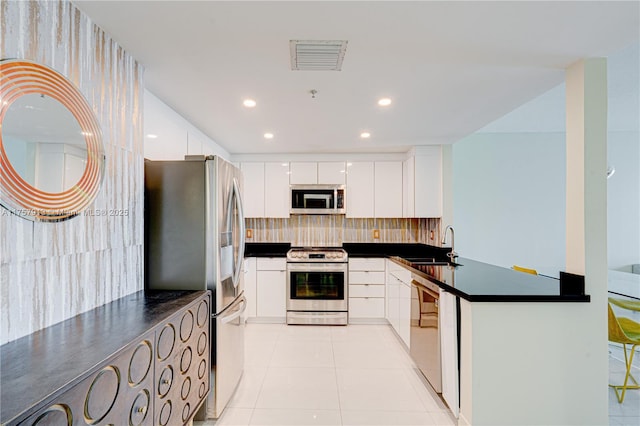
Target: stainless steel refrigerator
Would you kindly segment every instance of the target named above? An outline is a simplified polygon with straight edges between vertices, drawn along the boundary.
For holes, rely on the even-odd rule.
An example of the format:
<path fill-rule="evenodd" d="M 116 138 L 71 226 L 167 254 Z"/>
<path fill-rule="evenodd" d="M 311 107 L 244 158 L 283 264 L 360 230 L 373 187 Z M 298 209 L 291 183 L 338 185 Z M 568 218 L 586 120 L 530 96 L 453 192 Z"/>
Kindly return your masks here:
<path fill-rule="evenodd" d="M 245 242 L 245 228 L 241 196 L 242 174 L 238 168 L 218 157 L 212 156 L 188 156 L 182 161 L 145 161 L 145 288 L 152 290 L 211 290 L 215 306 L 211 307 L 211 324 L 212 388 L 204 410 L 199 411 L 199 419 L 205 411 L 208 418 L 219 418 L 242 377 L 244 360 L 244 311 L 246 307 L 244 292 L 242 266 Z"/>

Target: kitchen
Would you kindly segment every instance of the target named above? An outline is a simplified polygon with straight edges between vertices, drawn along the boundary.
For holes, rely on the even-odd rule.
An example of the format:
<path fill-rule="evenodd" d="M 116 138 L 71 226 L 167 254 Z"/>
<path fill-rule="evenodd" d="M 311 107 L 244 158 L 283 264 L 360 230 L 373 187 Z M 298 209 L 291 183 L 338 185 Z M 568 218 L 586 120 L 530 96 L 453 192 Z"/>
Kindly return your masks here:
<path fill-rule="evenodd" d="M 491 164 L 492 155 L 503 160 L 512 159 L 506 154 L 512 152 L 514 156 L 528 151 L 520 148 L 498 145 L 496 141 L 509 136 L 506 132 L 497 131 L 492 141 L 497 147 L 474 144 L 472 139 L 491 139 L 491 135 L 477 134 L 464 138 L 495 119 L 565 80 L 564 68 L 570 64 L 544 70 L 548 74 L 544 81 L 526 86 L 526 91 L 518 93 L 519 99 L 511 98 L 502 92 L 470 92 L 465 107 L 454 105 L 457 116 L 459 135 L 452 135 L 451 139 L 461 140 L 452 145 L 453 140 L 424 145 L 410 141 L 399 128 L 386 139 L 372 129 L 352 129 L 356 142 L 345 152 L 340 145 L 346 145 L 344 134 L 335 137 L 326 127 L 340 129 L 334 116 L 330 126 L 304 124 L 311 135 L 296 137 L 294 143 L 284 147 L 278 142 L 287 139 L 280 130 L 265 128 L 276 124 L 260 123 L 254 129 L 248 124 L 256 118 L 263 104 L 257 92 L 251 94 L 258 99 L 257 109 L 248 110 L 240 104 L 246 94 L 240 93 L 232 99 L 239 106 L 220 106 L 210 115 L 221 118 L 214 121 L 236 123 L 228 128 L 239 128 L 255 133 L 259 127 L 258 136 L 244 137 L 240 134 L 233 138 L 222 133 L 222 124 L 206 123 L 215 129 L 203 132 L 205 125 L 201 120 L 196 127 L 194 119 L 187 120 L 176 112 L 183 109 L 174 104 L 175 111 L 164 103 L 170 97 L 170 93 L 160 93 L 170 85 L 151 86 L 156 69 L 144 51 L 138 51 L 131 41 L 116 39 L 119 44 L 146 68 L 143 79 L 141 68 L 128 63 L 126 72 L 121 76 L 105 82 L 96 89 L 83 70 L 71 67 L 66 73 L 86 94 L 94 93 L 94 99 L 105 99 L 109 102 L 117 102 L 117 108 L 104 104 L 96 108 L 106 141 L 114 141 L 107 145 L 107 174 L 100 193 L 97 197 L 95 208 L 129 210 L 129 218 L 84 216 L 54 224 L 48 223 L 29 222 L 15 216 L 2 216 L 3 318 L 3 343 L 13 340 L 141 289 L 143 274 L 143 244 L 144 224 L 142 219 L 143 199 L 143 157 L 159 159 L 178 159 L 187 154 L 216 154 L 238 164 L 243 171 L 245 183 L 260 184 L 259 178 L 248 178 L 252 172 L 259 174 L 260 162 L 265 170 L 262 176 L 276 179 L 278 183 L 263 186 L 264 200 L 260 201 L 259 184 L 256 197 L 245 194 L 246 201 L 262 207 L 264 214 L 259 211 L 247 220 L 247 228 L 253 236 L 246 241 L 263 242 L 283 242 L 295 245 L 329 246 L 352 242 L 357 243 L 425 243 L 439 246 L 443 236 L 441 232 L 449 222 L 456 227 L 456 249 L 462 256 L 508 267 L 514 264 L 537 267 L 543 272 L 557 277 L 558 271 L 567 270 L 574 259 L 567 258 L 565 266 L 564 214 L 550 213 L 543 203 L 528 203 L 511 196 L 513 204 L 505 204 L 507 181 L 514 182 L 519 179 L 513 165 L 508 163 Z M 362 189 L 352 195 L 353 183 L 346 180 L 348 210 L 350 206 L 365 209 L 365 213 L 356 213 L 353 217 L 349 212 L 344 216 L 312 216 L 290 215 L 286 209 L 287 195 L 286 188 L 292 176 L 296 177 L 296 165 L 302 165 L 302 170 L 308 170 L 309 163 L 317 164 L 332 163 L 351 163 L 353 168 L 364 167 Z M 2 57 L 29 57 L 46 63 L 59 71 L 65 71 L 66 51 L 64 45 L 54 48 L 38 44 L 21 44 L 3 33 Z M 438 212 L 421 214 L 419 202 L 428 199 L 420 195 L 425 188 L 406 188 L 403 182 L 412 182 L 408 178 L 413 163 L 414 183 L 420 185 L 430 181 L 417 175 L 430 169 L 418 166 L 430 159 L 435 149 L 443 165 L 439 173 L 442 182 L 434 187 L 442 192 L 433 199 L 442 201 Z M 376 93 L 366 94 L 372 101 L 365 107 L 373 110 L 373 118 L 368 119 L 371 127 L 374 121 L 384 121 L 385 117 L 401 112 L 413 122 L 428 121 L 427 127 L 450 120 L 451 110 L 442 108 L 443 117 L 436 111 L 425 110 L 416 117 L 416 110 L 409 111 L 400 109 L 409 101 L 387 94 L 394 99 L 388 110 L 376 105 Z M 309 75 L 301 72 L 295 78 L 303 81 L 296 83 L 295 99 L 284 98 L 289 104 L 296 105 L 302 110 L 318 113 L 325 101 L 333 96 L 331 85 L 317 86 Z M 606 56 L 624 47 L 634 38 L 624 38 L 638 33 L 634 13 L 623 13 L 624 19 L 618 14 L 613 22 L 627 22 L 619 27 L 628 29 L 619 32 L 621 40 L 613 41 L 610 47 L 598 46 Z M 556 182 L 564 182 L 564 147 L 560 144 L 560 155 L 549 156 L 560 160 L 560 167 L 544 162 L 533 163 L 549 172 L 532 171 L 541 181 L 539 186 L 551 188 L 556 177 L 561 176 Z M 598 231 L 585 234 L 587 247 L 599 247 L 601 253 L 586 263 L 589 268 L 607 257 L 606 245 L 599 244 L 607 239 L 607 233 Z M 527 222 L 504 214 L 517 202 L 538 214 L 534 219 L 547 218 L 541 222 Z M 590 306 L 600 302 L 605 306 L 606 288 L 590 283 L 591 274 L 587 274 L 586 292 L 592 299 Z M 30 8 L 23 6 L 19 7 L 9 2 L 3 2 L 3 15 L 15 19 L 28 19 Z M 56 24 L 56 16 L 72 12 L 58 13 L 55 7 L 39 4 L 35 7 L 39 12 L 41 19 L 49 18 L 50 24 L 41 24 L 40 29 Z M 621 184 L 615 179 L 624 176 L 624 160 L 633 161 L 633 155 L 625 155 L 623 149 L 613 164 L 618 171 L 608 183 L 609 187 Z M 349 62 L 355 63 L 359 50 L 356 38 L 352 38 L 345 54 L 342 75 L 347 74 Z M 76 12 L 87 26 L 87 15 L 96 22 L 106 18 L 105 12 L 90 13 L 91 5 L 78 2 L 81 12 Z M 584 414 L 595 422 L 606 414 L 606 400 L 602 401 L 603 390 L 601 396 L 594 396 L 593 410 L 599 414 Z M 564 139 L 564 135 L 540 136 L 539 140 L 547 140 L 547 145 L 540 145 L 540 158 L 545 149 L 558 154 L 558 144 L 552 145 L 553 140 Z M 627 254 L 633 255 L 632 241 L 618 238 L 609 243 L 609 250 L 619 248 Z M 488 98 L 504 101 L 499 112 L 478 106 L 479 100 Z M 285 55 L 278 60 L 285 68 L 289 66 L 289 40 L 303 35 L 285 34 Z M 187 103 L 207 102 L 207 98 L 189 89 L 182 102 Z M 567 217 L 576 217 L 582 213 L 568 210 L 573 189 L 567 179 Z M 624 226 L 634 226 L 632 221 L 609 221 L 610 233 Z M 124 54 L 118 53 L 119 46 L 101 51 L 104 58 L 108 56 L 115 60 Z M 571 233 L 567 218 L 567 253 L 579 237 Z M 247 15 L 248 11 L 243 9 L 243 13 L 229 13 L 234 16 L 254 17 L 252 22 L 259 22 L 260 8 L 253 14 Z M 85 38 L 78 38 L 76 47 L 82 52 L 90 51 Z M 509 79 L 498 70 L 490 69 L 484 76 L 495 74 L 492 80 Z M 119 87 L 116 82 L 125 77 L 131 81 L 130 92 Z M 477 190 L 469 181 L 474 181 L 487 187 L 495 188 L 495 193 Z M 595 47 L 597 37 L 605 38 L 599 32 L 590 29 L 591 39 L 583 35 Z M 359 121 L 356 110 L 351 114 L 338 114 L 349 118 L 350 126 Z M 487 170 L 510 172 L 509 179 L 493 176 Z M 275 135 L 273 142 L 263 142 L 262 133 L 269 130 Z M 264 147 L 252 152 L 246 144 L 253 139 Z M 370 142 L 363 142 L 357 135 L 366 130 L 371 132 Z M 111 29 L 103 22 L 101 27 L 115 38 L 118 30 L 117 26 Z M 604 346 L 606 333 L 600 325 L 598 341 Z M 606 354 L 599 354 L 593 362 L 599 365 L 606 362 Z M 528 176 L 520 178 L 529 184 L 528 190 L 538 189 Z M 396 208 L 389 215 L 376 213 L 376 209 Z M 174 10 L 175 23 L 188 16 Z M 561 364 L 568 362 L 570 349 L 566 354 L 556 361 Z M 481 226 L 473 225 L 473 214 L 482 218 Z M 596 317 L 585 308 L 585 312 L 576 312 L 577 316 Z M 162 47 L 172 52 L 178 47 L 166 42 Z M 483 168 L 471 167 L 474 160 L 482 159 Z M 625 137 L 619 132 L 609 136 L 611 141 Z M 222 3 L 221 9 L 224 13 L 235 6 Z M 559 203 L 565 204 L 564 187 L 559 196 Z M 226 116 L 225 109 L 233 110 L 239 116 Z M 5 32 L 15 27 L 15 21 L 3 27 Z M 531 219 L 519 210 L 513 216 Z M 558 236 L 558 238 L 539 238 L 543 233 Z M 268 67 L 263 69 L 265 83 L 270 72 Z M 573 418 L 562 418 L 565 423 L 581 421 Z M 229 19 L 226 26 L 242 27 Z M 465 161 L 466 174 L 461 170 L 459 161 Z M 69 24 L 70 32 L 84 30 Z M 532 145 L 537 139 L 530 134 L 520 139 L 529 137 Z M 310 140 L 317 138 L 313 147 L 306 147 Z M 351 17 L 356 16 L 356 9 L 348 9 Z M 165 30 L 173 25 L 162 25 L 163 33 L 171 33 Z M 120 108 L 123 112 L 115 117 L 111 114 Z M 414 90 L 419 92 L 416 80 L 412 79 Z M 214 135 L 221 145 L 214 143 L 209 135 Z M 637 255 L 634 261 L 623 260 L 624 264 L 637 263 Z M 434 116 L 431 120 L 422 119 L 424 114 Z M 623 209 L 616 208 L 609 213 L 614 215 Z M 402 186 L 402 192 L 395 190 L 399 181 Z M 514 86 L 521 81 L 504 81 Z M 464 14 L 467 22 L 474 13 Z M 603 27 L 600 32 L 616 33 Z M 611 103 L 609 112 L 614 112 L 615 103 Z M 282 190 L 276 194 L 275 189 L 280 183 Z M 8 300 L 19 300 L 9 307 Z M 311 26 L 311 22 L 302 22 L 301 26 Z M 476 107 L 472 115 L 466 108 Z M 284 169 L 280 175 L 276 175 L 277 168 Z M 206 111 L 205 104 L 195 106 Z M 253 118 L 239 118 L 241 113 Z M 457 197 L 462 190 L 466 198 Z M 329 17 L 319 14 L 327 23 Z M 53 291 L 63 285 L 64 291 Z M 600 375 L 596 381 L 601 382 L 605 379 Z M 136 118 L 125 125 L 130 116 Z M 632 174 L 626 185 L 634 181 Z M 610 75 L 614 75 L 615 69 L 609 69 Z M 286 118 L 280 118 L 278 122 L 287 122 Z M 528 223 L 535 223 L 537 226 L 524 226 Z M 52 62 L 44 61 L 52 55 Z M 96 283 L 88 287 L 82 283 Z M 622 73 L 617 76 L 624 78 L 627 74 Z M 387 141 L 396 137 L 396 143 Z M 461 85 L 460 89 L 473 89 Z M 294 14 L 297 5 L 289 12 Z M 633 2 L 628 7 L 638 7 Z M 179 62 L 172 59 L 174 67 Z M 14 43 L 22 46 L 14 49 Z M 219 57 L 231 58 L 231 54 Z M 567 75 L 567 90 L 570 79 Z M 159 131 L 152 130 L 155 124 Z M 51 298 L 51 304 L 47 303 L 47 298 Z M 158 136 L 152 140 L 149 135 Z M 384 188 L 387 182 L 391 188 Z M 547 194 L 541 200 L 548 200 Z M 518 163 L 520 168 L 527 165 Z M 579 266 L 574 272 L 580 273 Z M 258 7 L 253 4 L 248 9 Z M 454 62 L 458 58 L 448 58 Z M 246 77 L 251 80 L 259 77 Z M 386 319 L 378 316 L 379 321 Z M 565 94 L 561 88 L 561 97 Z M 25 285 L 31 281 L 34 285 Z M 601 276 L 601 271 L 594 276 Z M 601 322 L 606 321 L 602 315 Z M 359 196 L 366 201 L 361 202 Z"/>

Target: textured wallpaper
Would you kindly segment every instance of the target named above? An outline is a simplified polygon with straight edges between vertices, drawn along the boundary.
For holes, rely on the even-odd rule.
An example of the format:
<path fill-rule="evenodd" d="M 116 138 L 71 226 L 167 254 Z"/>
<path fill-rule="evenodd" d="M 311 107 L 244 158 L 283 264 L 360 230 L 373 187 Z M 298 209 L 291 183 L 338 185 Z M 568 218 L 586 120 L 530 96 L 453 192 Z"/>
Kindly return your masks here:
<path fill-rule="evenodd" d="M 439 246 L 440 238 L 440 218 L 429 219 L 421 218 L 399 218 L 381 219 L 347 218 L 341 215 L 293 215 L 289 218 L 252 218 L 246 219 L 246 227 L 252 231 L 252 238 L 247 242 L 289 242 L 294 246 L 339 246 L 345 242 L 376 243 L 422 243 Z M 380 237 L 374 239 L 374 230 L 378 230 Z"/>
<path fill-rule="evenodd" d="M 64 75 L 76 85 L 88 101 L 101 124 L 106 156 L 106 172 L 99 195 L 87 212 L 62 223 L 34 223 L 12 215 L 0 207 L 0 345 L 136 291 L 143 289 L 143 162 L 142 113 L 143 69 L 137 62 L 72 4 L 65 1 L 1 1 L 0 5 L 0 58 L 29 59 L 51 67 Z"/>

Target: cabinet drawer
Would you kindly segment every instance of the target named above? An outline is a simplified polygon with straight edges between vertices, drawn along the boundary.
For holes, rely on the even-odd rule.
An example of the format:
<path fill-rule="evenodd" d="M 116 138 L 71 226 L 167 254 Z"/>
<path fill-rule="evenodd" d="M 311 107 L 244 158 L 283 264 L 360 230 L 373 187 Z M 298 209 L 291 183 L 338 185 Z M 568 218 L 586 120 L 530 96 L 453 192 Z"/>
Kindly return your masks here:
<path fill-rule="evenodd" d="M 384 298 L 385 294 L 385 287 L 380 285 L 374 285 L 363 284 L 359 285 L 349 285 L 349 297 L 379 297 Z"/>
<path fill-rule="evenodd" d="M 371 272 L 365 271 L 349 271 L 349 284 L 362 284 L 385 285 L 385 273 L 381 271 L 375 271 Z"/>
<path fill-rule="evenodd" d="M 286 258 L 257 258 L 257 264 L 256 269 L 259 270 L 284 271 L 286 270 Z"/>
<path fill-rule="evenodd" d="M 349 261 L 349 271 L 385 271 L 385 258 L 350 258 Z"/>
<path fill-rule="evenodd" d="M 353 298 L 349 297 L 349 318 L 384 318 L 384 298 Z"/>

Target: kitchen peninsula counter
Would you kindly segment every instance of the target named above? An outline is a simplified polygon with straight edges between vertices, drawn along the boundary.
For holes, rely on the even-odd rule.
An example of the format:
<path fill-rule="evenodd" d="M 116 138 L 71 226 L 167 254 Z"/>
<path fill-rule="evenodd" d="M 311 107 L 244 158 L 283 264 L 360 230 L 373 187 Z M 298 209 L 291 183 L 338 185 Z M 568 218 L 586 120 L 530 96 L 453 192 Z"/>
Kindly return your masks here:
<path fill-rule="evenodd" d="M 544 276 L 528 274 L 466 258 L 456 258 L 456 265 L 418 265 L 406 259 L 416 257 L 432 258 L 440 262 L 448 261 L 447 254 L 451 249 L 415 243 L 344 243 L 343 247 L 351 258 L 360 257 L 385 257 L 418 275 L 434 283 L 444 290 L 471 302 L 590 302 L 590 295 L 562 294 L 559 279 Z"/>
<path fill-rule="evenodd" d="M 562 294 L 560 280 L 549 277 L 524 273 L 507 268 L 476 261 L 468 258 L 456 258 L 456 265 L 415 265 L 399 256 L 391 256 L 390 260 L 406 268 L 415 274 L 436 284 L 443 290 L 472 302 L 590 302 L 590 295 Z"/>

